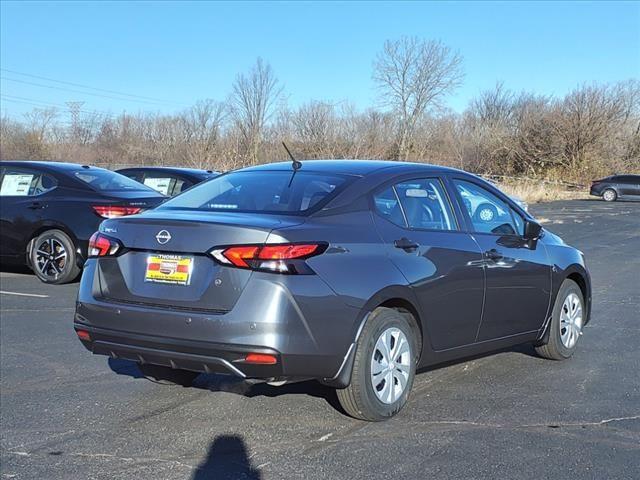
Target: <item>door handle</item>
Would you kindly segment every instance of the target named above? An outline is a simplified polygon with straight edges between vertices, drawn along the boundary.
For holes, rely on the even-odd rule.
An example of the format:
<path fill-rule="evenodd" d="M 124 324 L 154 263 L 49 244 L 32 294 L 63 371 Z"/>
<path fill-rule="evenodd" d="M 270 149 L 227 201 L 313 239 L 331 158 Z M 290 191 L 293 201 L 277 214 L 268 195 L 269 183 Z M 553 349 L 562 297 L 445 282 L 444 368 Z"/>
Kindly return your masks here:
<path fill-rule="evenodd" d="M 44 208 L 44 205 L 40 202 L 31 202 L 33 203 L 26 208 L 28 208 L 34 210 L 40 209 Z"/>
<path fill-rule="evenodd" d="M 394 247 L 402 249 L 408 252 L 410 252 L 418 248 L 419 246 L 420 245 L 410 240 L 405 237 L 403 237 L 399 239 L 394 241 Z"/>
<path fill-rule="evenodd" d="M 504 257 L 503 256 L 499 251 L 495 249 L 492 249 L 485 252 L 484 251 L 484 256 L 489 259 L 496 261 L 501 259 Z"/>

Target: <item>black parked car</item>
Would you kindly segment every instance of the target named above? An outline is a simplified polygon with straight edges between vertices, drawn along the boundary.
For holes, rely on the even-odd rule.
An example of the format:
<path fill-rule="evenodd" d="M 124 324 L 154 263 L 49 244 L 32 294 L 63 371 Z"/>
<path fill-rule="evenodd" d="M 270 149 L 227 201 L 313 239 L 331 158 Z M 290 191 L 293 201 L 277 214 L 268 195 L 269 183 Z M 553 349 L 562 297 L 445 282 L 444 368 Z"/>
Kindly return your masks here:
<path fill-rule="evenodd" d="M 215 177 L 220 173 L 209 170 L 173 167 L 137 167 L 133 168 L 118 169 L 117 172 L 139 182 L 156 190 L 164 195 L 174 196 L 191 187 L 192 186 Z"/>
<path fill-rule="evenodd" d="M 69 282 L 76 278 L 87 255 L 87 246 L 89 238 L 97 229 L 102 220 L 138 213 L 161 203 L 166 197 L 124 176 L 101 168 L 58 162 L 2 161 L 0 167 L 0 262 L 9 265 L 28 265 L 43 282 L 58 284 Z"/>
<path fill-rule="evenodd" d="M 640 200 L 640 175 L 615 175 L 599 180 L 593 181 L 590 190 L 590 195 L 602 197 L 606 201 L 612 202 L 618 199 L 633 199 Z"/>
<path fill-rule="evenodd" d="M 275 383 L 312 378 L 338 389 L 338 398 L 347 413 L 365 420 L 381 420 L 395 415 L 406 403 L 417 368 L 527 342 L 533 343 L 542 357 L 561 360 L 572 356 L 591 309 L 591 285 L 582 253 L 542 227 L 507 195 L 478 177 L 453 169 L 410 163 L 329 160 L 304 162 L 298 171 L 285 162 L 230 172 L 197 186 L 153 210 L 130 218 L 106 220 L 92 240 L 80 286 L 74 326 L 82 343 L 95 354 L 134 360 L 147 377 L 188 384 L 201 372 L 223 372 L 243 378 L 264 380 Z M 476 215 L 468 196 L 481 197 L 495 215 Z"/>

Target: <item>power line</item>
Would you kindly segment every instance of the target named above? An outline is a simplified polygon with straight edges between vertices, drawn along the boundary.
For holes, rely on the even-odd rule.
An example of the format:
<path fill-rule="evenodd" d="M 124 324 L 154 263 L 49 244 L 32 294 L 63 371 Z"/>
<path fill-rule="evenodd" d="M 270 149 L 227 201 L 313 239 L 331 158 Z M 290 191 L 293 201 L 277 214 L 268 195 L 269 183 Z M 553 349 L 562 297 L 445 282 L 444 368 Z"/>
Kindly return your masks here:
<path fill-rule="evenodd" d="M 163 103 L 185 106 L 187 105 L 181 103 L 167 100 L 144 96 L 127 93 L 106 89 L 99 88 L 81 84 L 66 81 L 58 80 L 47 77 L 36 75 L 26 73 L 3 68 L 0 68 L 0 70 L 6 72 L 22 76 L 43 80 L 60 84 L 83 88 L 86 89 L 128 97 L 135 98 L 142 100 L 150 101 L 158 103 Z"/>
<path fill-rule="evenodd" d="M 50 107 L 59 108 L 64 110 L 68 110 L 68 107 L 64 105 L 47 101 L 18 96 L 9 95 L 5 94 L 0 94 L 4 101 L 8 101 L 12 102 L 32 105 L 38 107 Z M 77 112 L 88 114 L 101 114 L 105 116 L 111 117 L 114 113 L 105 111 L 97 110 L 83 110 L 81 109 Z"/>
<path fill-rule="evenodd" d="M 61 87 L 36 83 L 23 80 L 8 78 L 9 77 L 0 76 L 0 79 L 19 83 L 24 84 L 36 86 L 44 88 L 52 89 L 87 95 L 115 100 L 133 102 L 142 103 L 150 105 L 158 105 L 158 103 L 144 100 L 139 100 L 123 98 L 119 98 L 111 95 L 107 95 L 77 90 Z"/>

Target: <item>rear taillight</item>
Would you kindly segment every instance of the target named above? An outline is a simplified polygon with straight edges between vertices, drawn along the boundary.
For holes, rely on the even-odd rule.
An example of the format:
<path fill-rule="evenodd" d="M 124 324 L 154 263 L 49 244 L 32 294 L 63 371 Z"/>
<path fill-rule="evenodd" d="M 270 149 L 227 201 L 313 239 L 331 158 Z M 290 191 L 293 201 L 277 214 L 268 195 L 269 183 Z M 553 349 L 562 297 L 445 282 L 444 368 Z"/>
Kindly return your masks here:
<path fill-rule="evenodd" d="M 140 213 L 142 209 L 138 207 L 117 206 L 111 205 L 96 205 L 92 207 L 95 212 L 100 216 L 104 218 L 116 218 L 135 214 Z"/>
<path fill-rule="evenodd" d="M 219 263 L 234 267 L 288 274 L 298 274 L 313 273 L 303 260 L 324 253 L 327 244 L 321 243 L 309 243 L 297 244 L 250 245 L 243 245 L 215 248 L 209 252 Z"/>
<path fill-rule="evenodd" d="M 115 255 L 120 249 L 120 245 L 118 241 L 105 236 L 98 232 L 95 232 L 89 240 L 88 251 L 88 257 L 101 257 Z"/>

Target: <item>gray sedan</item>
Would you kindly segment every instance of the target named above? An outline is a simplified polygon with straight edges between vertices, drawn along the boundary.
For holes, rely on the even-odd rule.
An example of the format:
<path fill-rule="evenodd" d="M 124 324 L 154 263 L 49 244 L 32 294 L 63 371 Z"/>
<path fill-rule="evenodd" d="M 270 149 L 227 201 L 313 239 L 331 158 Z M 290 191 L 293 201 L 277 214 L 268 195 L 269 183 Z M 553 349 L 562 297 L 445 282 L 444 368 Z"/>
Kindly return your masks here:
<path fill-rule="evenodd" d="M 394 416 L 406 403 L 418 368 L 523 343 L 533 343 L 541 356 L 559 361 L 572 356 L 591 310 L 590 278 L 582 254 L 542 227 L 514 201 L 491 184 L 463 171 L 420 164 L 371 161 L 325 161 L 261 165 L 224 174 L 142 214 L 104 221 L 92 240 L 80 287 L 74 325 L 81 342 L 94 353 L 137 361 L 143 374 L 153 379 L 188 385 L 200 372 L 217 372 L 274 384 L 312 378 L 335 388 L 345 412 L 359 419 L 378 421 Z M 490 205 L 493 216 L 477 213 L 483 204 Z"/>

